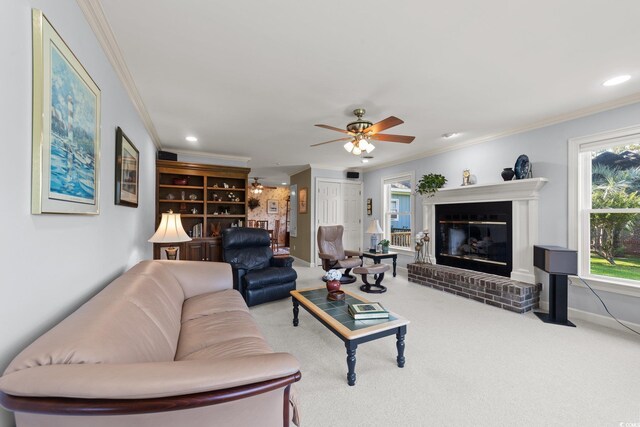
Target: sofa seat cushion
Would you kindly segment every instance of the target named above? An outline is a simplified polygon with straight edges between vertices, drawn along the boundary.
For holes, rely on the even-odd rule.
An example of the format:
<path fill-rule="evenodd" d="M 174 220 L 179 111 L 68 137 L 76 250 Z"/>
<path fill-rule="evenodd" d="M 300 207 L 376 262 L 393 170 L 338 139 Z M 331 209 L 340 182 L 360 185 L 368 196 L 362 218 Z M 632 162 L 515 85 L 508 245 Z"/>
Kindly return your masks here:
<path fill-rule="evenodd" d="M 286 283 L 295 281 L 297 278 L 297 274 L 293 268 L 281 267 L 269 267 L 258 270 L 253 270 L 248 272 L 242 277 L 245 284 L 245 289 L 253 289 L 262 288 L 269 285 Z"/>
<path fill-rule="evenodd" d="M 185 300 L 182 309 L 182 323 L 202 317 L 214 314 L 235 311 L 243 311 L 248 312 L 248 309 L 240 293 L 232 289 L 228 289 L 222 291 L 203 294 Z"/>
<path fill-rule="evenodd" d="M 230 311 L 212 314 L 184 322 L 182 326 L 175 359 L 181 360 L 196 352 L 208 347 L 224 343 L 230 343 L 237 340 L 248 338 L 264 339 L 258 328 L 256 323 L 251 314 L 244 310 Z"/>

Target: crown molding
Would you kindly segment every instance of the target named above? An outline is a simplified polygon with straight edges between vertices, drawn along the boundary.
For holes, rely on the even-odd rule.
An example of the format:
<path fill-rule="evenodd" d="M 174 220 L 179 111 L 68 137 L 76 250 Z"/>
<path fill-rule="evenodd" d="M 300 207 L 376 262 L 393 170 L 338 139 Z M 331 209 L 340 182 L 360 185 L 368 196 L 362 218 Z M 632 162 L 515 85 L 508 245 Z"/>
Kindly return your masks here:
<path fill-rule="evenodd" d="M 469 147 L 475 145 L 526 132 L 584 117 L 598 113 L 633 104 L 640 102 L 640 93 L 636 93 L 616 100 L 603 103 L 564 114 L 551 117 L 526 125 L 487 135 L 439 148 L 426 151 L 380 164 L 367 167 L 363 167 L 364 172 L 373 171 L 432 156 Z"/>
<path fill-rule="evenodd" d="M 205 152 L 196 151 L 182 150 L 171 149 L 171 151 L 179 155 L 193 156 L 206 158 L 231 161 L 235 161 L 247 163 L 252 159 L 251 157 L 221 154 Z"/>
<path fill-rule="evenodd" d="M 309 164 L 309 166 L 313 169 L 333 170 L 336 171 L 344 171 L 348 169 L 352 169 L 349 167 L 332 165 L 322 164 Z"/>
<path fill-rule="evenodd" d="M 300 168 L 288 173 L 289 178 L 290 177 L 294 175 L 298 174 L 305 171 L 309 169 L 311 169 L 311 165 L 305 165 Z"/>
<path fill-rule="evenodd" d="M 118 45 L 114 35 L 107 21 L 103 10 L 99 0 L 76 0 L 94 34 L 124 87 L 140 117 L 153 142 L 158 149 L 161 149 L 160 138 L 150 117 L 127 66 L 122 53 Z"/>

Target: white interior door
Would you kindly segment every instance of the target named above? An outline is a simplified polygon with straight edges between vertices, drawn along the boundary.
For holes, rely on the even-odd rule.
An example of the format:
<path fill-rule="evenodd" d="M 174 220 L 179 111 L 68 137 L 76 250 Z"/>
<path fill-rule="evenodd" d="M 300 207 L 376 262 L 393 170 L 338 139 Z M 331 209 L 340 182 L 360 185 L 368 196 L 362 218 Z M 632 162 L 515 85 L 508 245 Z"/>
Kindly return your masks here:
<path fill-rule="evenodd" d="M 356 250 L 360 250 L 362 243 L 362 218 L 361 183 L 342 182 L 323 180 L 319 179 L 316 184 L 316 224 L 313 234 L 313 241 L 316 246 L 314 249 L 314 256 L 316 265 L 321 265 L 321 261 L 317 256 L 317 244 L 316 239 L 317 231 L 317 227 L 323 225 L 343 225 L 345 230 L 343 237 L 343 245 L 345 249 Z"/>
<path fill-rule="evenodd" d="M 361 183 L 341 183 L 342 193 L 342 224 L 344 228 L 343 244 L 345 249 L 354 250 L 361 250 L 362 240 L 362 226 L 361 187 Z"/>
<path fill-rule="evenodd" d="M 317 190 L 317 196 L 316 201 L 317 205 L 316 216 L 316 230 L 318 225 L 333 225 L 340 224 L 341 216 L 340 208 L 341 200 L 341 184 L 337 182 L 318 181 Z"/>

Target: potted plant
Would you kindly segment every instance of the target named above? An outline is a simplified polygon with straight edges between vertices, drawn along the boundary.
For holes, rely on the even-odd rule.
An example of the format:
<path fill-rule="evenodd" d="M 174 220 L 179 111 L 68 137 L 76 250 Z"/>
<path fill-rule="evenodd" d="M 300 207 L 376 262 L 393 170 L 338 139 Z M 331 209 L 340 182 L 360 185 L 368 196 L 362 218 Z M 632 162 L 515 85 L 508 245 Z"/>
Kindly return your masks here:
<path fill-rule="evenodd" d="M 389 251 L 389 249 L 390 241 L 386 239 L 380 241 L 380 244 L 382 248 L 382 253 L 388 253 Z"/>
<path fill-rule="evenodd" d="M 447 180 L 443 175 L 430 173 L 431 174 L 425 174 L 418 183 L 416 187 L 416 192 L 421 195 L 425 195 L 428 197 L 433 197 L 439 189 L 443 187 Z"/>

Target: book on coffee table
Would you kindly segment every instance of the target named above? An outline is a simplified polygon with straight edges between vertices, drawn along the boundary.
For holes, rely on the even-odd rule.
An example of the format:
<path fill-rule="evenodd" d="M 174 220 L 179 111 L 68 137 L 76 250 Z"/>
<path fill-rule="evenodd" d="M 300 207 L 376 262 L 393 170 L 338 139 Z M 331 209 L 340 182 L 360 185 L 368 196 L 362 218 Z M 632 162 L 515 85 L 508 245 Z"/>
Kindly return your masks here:
<path fill-rule="evenodd" d="M 353 318 L 357 320 L 368 319 L 383 319 L 389 317 L 389 312 L 382 307 L 380 303 L 374 302 L 370 302 L 372 303 L 349 304 L 348 310 L 350 314 Z"/>

